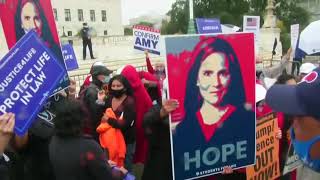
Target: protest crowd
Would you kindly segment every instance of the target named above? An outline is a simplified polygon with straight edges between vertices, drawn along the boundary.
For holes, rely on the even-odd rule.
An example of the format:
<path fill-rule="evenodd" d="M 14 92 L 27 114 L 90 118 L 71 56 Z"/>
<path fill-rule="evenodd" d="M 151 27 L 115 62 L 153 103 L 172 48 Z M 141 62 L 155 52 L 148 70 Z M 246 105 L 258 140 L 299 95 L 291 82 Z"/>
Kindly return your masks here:
<path fill-rule="evenodd" d="M 52 15 L 48 18 L 39 1 L 20 0 L 16 7 L 22 11 L 15 18 L 15 29 L 6 29 L 6 32 L 16 31 L 15 39 L 8 43 L 10 51 L 0 62 L 0 180 L 136 180 L 175 180 L 190 179 L 213 180 L 320 180 L 320 68 L 318 63 L 305 62 L 293 67 L 291 74 L 287 71 L 294 53 L 289 49 L 278 64 L 255 71 L 255 63 L 259 61 L 254 52 L 254 33 L 240 33 L 216 35 L 182 36 L 177 35 L 166 39 L 166 63 L 152 63 L 148 53 L 159 54 L 160 31 L 149 27 L 137 26 L 133 33 L 138 35 L 133 48 L 144 51 L 146 70 L 139 71 L 132 65 L 126 65 L 117 69 L 112 69 L 99 61 L 93 62 L 87 76 L 82 84 L 69 78 L 55 27 L 48 21 L 54 21 Z M 89 47 L 91 59 L 97 59 L 93 55 L 91 37 L 88 26 L 85 22 L 81 33 L 83 41 L 83 59 L 86 60 L 86 47 Z M 38 27 L 26 27 L 31 18 Z M 1 19 L 3 26 L 7 28 L 11 24 Z M 208 31 L 217 28 L 203 28 Z M 29 7 L 33 11 L 23 11 Z M 145 45 L 151 50 L 142 49 Z"/>
<path fill-rule="evenodd" d="M 153 67 L 146 51 L 146 63 L 148 71 L 138 71 L 132 66 L 128 65 L 115 71 L 111 71 L 101 62 L 95 62 L 90 69 L 90 73 L 82 85 L 80 92 L 76 93 L 76 82 L 72 81 L 68 89 L 60 92 L 52 98 L 50 105 L 43 109 L 48 112 L 54 113 L 53 125 L 49 125 L 42 119 L 37 120 L 24 136 L 12 135 L 17 114 L 7 113 L 0 116 L 0 138 L 1 164 L 0 171 L 1 179 L 59 179 L 129 179 L 134 177 L 133 166 L 137 163 L 144 164 L 144 170 L 141 178 L 145 180 L 154 179 L 164 180 L 172 178 L 169 122 L 168 115 L 180 105 L 177 100 L 166 99 L 166 87 L 162 86 L 166 76 L 164 64 L 158 63 Z M 319 72 L 318 66 L 310 63 L 301 64 L 299 76 L 294 76 L 286 73 L 285 68 L 289 61 L 291 51 L 287 52 L 278 66 L 257 73 L 256 90 L 256 114 L 257 118 L 265 115 L 273 111 L 277 111 L 279 129 L 276 134 L 276 139 L 280 141 L 280 148 L 279 155 L 280 167 L 284 166 L 290 139 L 287 138 L 287 133 L 292 125 L 296 139 L 292 139 L 293 143 L 299 143 L 297 152 L 300 156 L 305 157 L 304 162 L 313 161 L 312 165 L 319 169 L 319 141 L 318 143 L 320 124 L 318 118 L 320 113 L 317 95 L 320 80 L 318 76 L 312 76 L 312 72 Z M 278 179 L 320 179 L 320 174 L 309 167 L 307 163 L 296 170 Z M 245 171 L 232 169 L 232 167 L 224 167 L 223 173 L 202 179 L 246 179 Z M 304 109 L 293 109 L 301 106 L 297 104 L 290 104 L 300 95 L 304 97 L 302 101 Z M 276 82 L 271 86 L 265 84 L 265 78 L 273 78 Z M 297 89 L 296 93 L 290 93 L 290 89 Z M 317 83 L 309 87 L 309 83 Z"/>

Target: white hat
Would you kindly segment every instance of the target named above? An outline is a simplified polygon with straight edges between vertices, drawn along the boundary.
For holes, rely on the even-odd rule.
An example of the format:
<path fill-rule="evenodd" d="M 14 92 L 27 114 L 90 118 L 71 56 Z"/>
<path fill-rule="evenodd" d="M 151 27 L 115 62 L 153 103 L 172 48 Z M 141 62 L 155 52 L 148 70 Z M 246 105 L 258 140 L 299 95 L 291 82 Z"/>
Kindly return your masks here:
<path fill-rule="evenodd" d="M 262 100 L 264 100 L 266 95 L 267 91 L 262 85 L 258 84 L 256 84 L 256 95 L 255 100 L 256 98 L 256 103 Z"/>
<path fill-rule="evenodd" d="M 106 66 L 102 63 L 104 62 L 99 61 L 95 61 L 97 62 L 94 62 L 92 66 Z"/>
<path fill-rule="evenodd" d="M 276 79 L 265 77 L 263 80 L 263 82 L 266 88 L 268 89 L 272 86 L 274 85 L 277 80 L 278 79 Z"/>
<path fill-rule="evenodd" d="M 316 68 L 317 68 L 314 64 L 310 63 L 305 63 L 301 65 L 300 70 L 300 74 L 304 73 L 302 74 L 308 74 L 314 70 Z"/>

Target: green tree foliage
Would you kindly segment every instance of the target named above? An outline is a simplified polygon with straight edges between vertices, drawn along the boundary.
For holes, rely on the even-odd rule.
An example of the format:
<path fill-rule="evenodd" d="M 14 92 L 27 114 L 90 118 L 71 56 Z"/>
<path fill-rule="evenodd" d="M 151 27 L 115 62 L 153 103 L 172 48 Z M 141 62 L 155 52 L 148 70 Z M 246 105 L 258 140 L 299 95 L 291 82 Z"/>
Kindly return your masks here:
<path fill-rule="evenodd" d="M 220 18 L 221 22 L 225 24 L 232 24 L 240 26 L 242 25 L 243 15 L 247 13 L 249 10 L 249 2 L 246 0 L 209 0 L 211 1 L 205 0 L 196 0 L 194 1 L 195 7 L 195 17 L 201 17 L 199 18 L 210 17 L 216 17 Z"/>
<path fill-rule="evenodd" d="M 243 19 L 243 15 L 257 15 L 261 17 L 261 25 L 263 25 L 265 15 L 266 11 L 267 1 L 269 0 L 194 0 L 194 12 L 195 18 L 220 18 L 221 23 L 226 24 L 233 24 L 242 27 Z M 278 19 L 282 23 L 281 30 L 281 39 L 285 52 L 290 45 L 290 28 L 291 24 L 300 24 L 300 29 L 302 29 L 308 25 L 310 21 L 310 16 L 309 12 L 305 9 L 301 8 L 298 4 L 301 0 L 275 0 L 275 4 L 276 8 L 275 13 Z M 172 6 L 172 7 L 168 14 L 171 18 L 171 22 L 163 21 L 162 26 L 162 34 L 186 33 L 187 31 L 189 19 L 189 0 L 177 0 Z"/>
<path fill-rule="evenodd" d="M 124 28 L 124 35 L 133 35 L 133 29 L 131 28 Z"/>
<path fill-rule="evenodd" d="M 141 21 L 143 22 L 140 22 L 136 25 L 142 25 L 150 27 L 153 27 L 155 25 L 153 23 L 147 22 Z"/>
<path fill-rule="evenodd" d="M 249 11 L 249 2 L 246 0 L 194 0 L 194 14 L 195 18 L 212 18 L 216 17 L 220 18 L 221 22 L 225 24 L 234 24 L 240 26 L 242 25 L 242 20 L 245 13 Z M 187 31 L 189 19 L 189 0 L 177 0 L 172 6 L 172 7 L 168 14 L 171 18 L 170 22 L 163 22 L 162 32 L 166 32 L 163 34 L 186 33 Z"/>
<path fill-rule="evenodd" d="M 165 32 L 165 34 L 172 34 L 180 32 L 185 33 L 187 32 L 187 29 L 189 17 L 189 5 L 187 1 L 185 0 L 177 0 L 172 6 L 171 10 L 167 13 L 170 17 L 170 22 L 165 22 L 167 21 L 162 22 L 165 24 L 166 30 L 163 29 L 162 32 Z"/>

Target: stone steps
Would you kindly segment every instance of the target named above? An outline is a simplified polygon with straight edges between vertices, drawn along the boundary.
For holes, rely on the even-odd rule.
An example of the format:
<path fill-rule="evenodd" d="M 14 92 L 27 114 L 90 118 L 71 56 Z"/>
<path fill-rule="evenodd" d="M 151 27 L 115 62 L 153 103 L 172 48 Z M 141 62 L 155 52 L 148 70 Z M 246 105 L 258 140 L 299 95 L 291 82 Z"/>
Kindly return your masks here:
<path fill-rule="evenodd" d="M 130 64 L 136 67 L 139 66 L 146 66 L 146 62 L 144 57 L 136 57 L 138 58 L 125 59 L 111 60 L 113 61 L 107 60 L 102 60 L 102 61 L 106 66 L 107 67 L 112 70 L 116 70 L 122 66 Z M 87 60 L 85 61 L 79 61 L 79 69 L 72 71 L 68 72 L 69 76 L 75 76 L 84 74 L 88 74 L 93 63 L 101 60 Z M 164 61 L 164 57 L 152 57 L 152 64 L 162 61 Z"/>

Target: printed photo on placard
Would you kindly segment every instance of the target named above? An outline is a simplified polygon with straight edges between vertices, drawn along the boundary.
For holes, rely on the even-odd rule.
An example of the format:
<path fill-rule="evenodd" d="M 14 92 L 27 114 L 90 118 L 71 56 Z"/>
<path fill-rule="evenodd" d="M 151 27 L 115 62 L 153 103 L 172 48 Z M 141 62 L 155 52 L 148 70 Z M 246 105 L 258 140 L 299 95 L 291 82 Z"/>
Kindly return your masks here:
<path fill-rule="evenodd" d="M 167 61 L 169 96 L 170 99 L 178 99 L 180 106 L 176 111 L 171 114 L 171 132 L 174 176 L 177 180 L 198 178 L 223 172 L 223 166 L 230 166 L 235 169 L 254 164 L 255 157 L 255 86 L 254 39 L 253 34 L 230 34 L 228 35 L 188 36 L 178 36 L 165 38 Z"/>
<path fill-rule="evenodd" d="M 64 61 L 61 50 L 60 43 L 53 14 L 52 8 L 50 0 L 7 0 L 0 4 L 0 15 L 2 26 L 6 39 L 7 44 L 10 50 L 29 30 L 34 30 L 37 34 L 56 57 L 59 61 L 60 64 L 64 66 Z M 66 69 L 64 69 L 65 77 L 61 79 L 58 86 L 55 89 L 54 93 L 65 88 L 69 85 L 69 80 L 68 75 Z"/>

